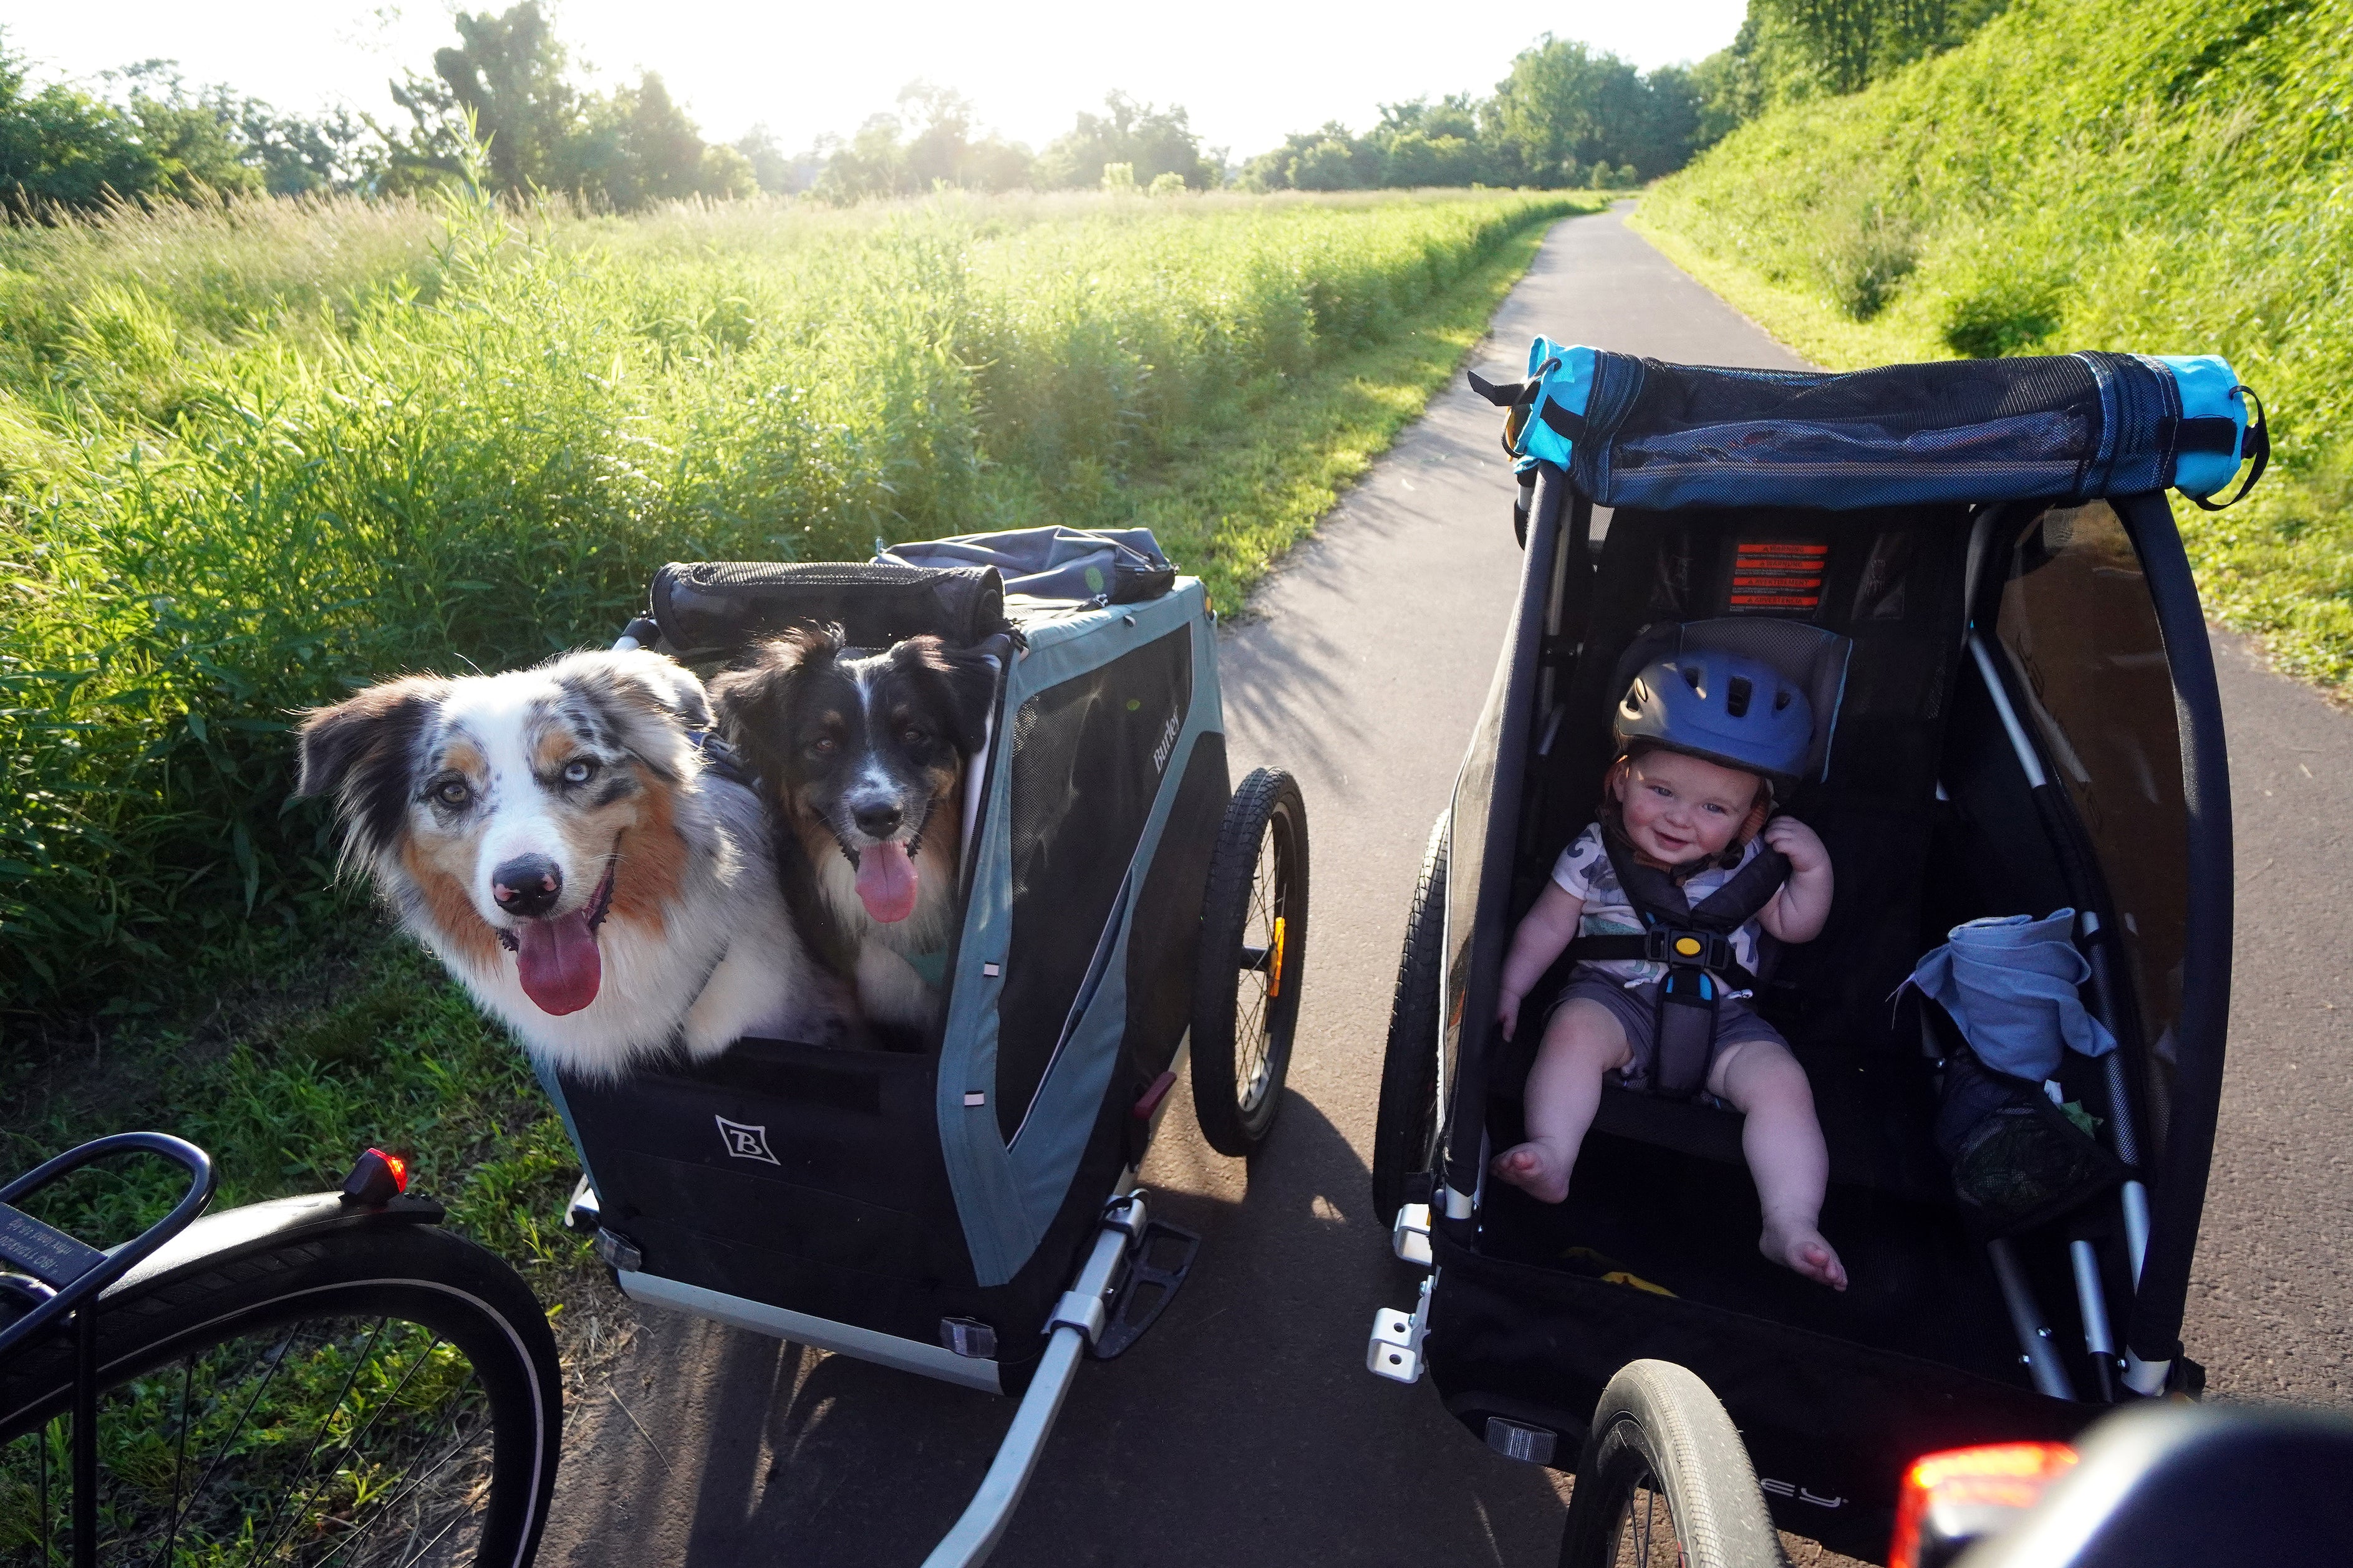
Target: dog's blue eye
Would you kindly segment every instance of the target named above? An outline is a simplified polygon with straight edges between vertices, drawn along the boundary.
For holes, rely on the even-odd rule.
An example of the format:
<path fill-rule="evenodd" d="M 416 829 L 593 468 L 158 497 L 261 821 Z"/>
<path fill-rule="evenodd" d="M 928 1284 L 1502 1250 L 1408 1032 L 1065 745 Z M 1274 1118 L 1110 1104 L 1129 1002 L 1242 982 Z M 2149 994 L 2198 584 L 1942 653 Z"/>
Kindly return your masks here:
<path fill-rule="evenodd" d="M 595 763 L 586 760 L 575 760 L 565 766 L 563 776 L 565 782 L 575 784 L 587 783 L 596 771 Z"/>

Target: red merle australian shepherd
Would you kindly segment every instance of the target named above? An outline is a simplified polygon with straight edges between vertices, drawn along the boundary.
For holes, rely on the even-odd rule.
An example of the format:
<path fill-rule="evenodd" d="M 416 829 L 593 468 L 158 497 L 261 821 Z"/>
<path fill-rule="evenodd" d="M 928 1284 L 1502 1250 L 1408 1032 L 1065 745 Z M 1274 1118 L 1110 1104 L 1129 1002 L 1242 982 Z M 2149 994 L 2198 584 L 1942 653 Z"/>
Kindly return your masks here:
<path fill-rule="evenodd" d="M 737 668 L 713 680 L 712 697 L 726 737 L 757 774 L 778 823 L 776 858 L 786 900 L 817 960 L 853 985 L 866 1022 L 903 1046 L 934 1022 L 956 899 L 961 823 L 959 784 L 965 758 L 982 748 L 997 677 L 992 660 L 923 636 L 878 652 L 845 648 L 838 626 L 799 627 L 761 645 Z"/>
<path fill-rule="evenodd" d="M 392 680 L 308 715 L 301 728 L 301 793 L 335 797 L 349 860 L 363 866 L 402 921 L 538 1057 L 586 1077 L 617 1077 L 637 1058 L 681 1046 L 696 1059 L 715 1056 L 743 1035 L 829 1041 L 845 1030 L 849 989 L 810 965 L 778 893 L 765 813 L 749 787 L 710 767 L 695 736 L 712 723 L 702 684 L 685 668 L 651 651 L 574 653 L 531 670 L 452 679 L 417 676 Z"/>

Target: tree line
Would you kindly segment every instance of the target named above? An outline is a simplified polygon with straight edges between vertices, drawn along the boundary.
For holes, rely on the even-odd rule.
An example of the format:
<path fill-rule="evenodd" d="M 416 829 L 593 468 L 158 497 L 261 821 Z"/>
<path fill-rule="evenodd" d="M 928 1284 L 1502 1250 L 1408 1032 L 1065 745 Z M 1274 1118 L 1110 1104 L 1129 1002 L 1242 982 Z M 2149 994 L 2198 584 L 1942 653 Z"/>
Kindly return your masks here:
<path fill-rule="evenodd" d="M 81 84 L 32 85 L 28 65 L 0 38 L 0 207 L 20 214 L 117 200 L 416 191 L 484 163 L 503 192 L 554 192 L 620 211 L 678 198 L 801 193 L 840 202 L 951 186 L 986 190 L 1127 187 L 1166 192 L 1233 184 L 1252 191 L 1466 185 L 1625 188 L 1673 171 L 1746 120 L 1790 100 L 1856 91 L 1915 59 L 1957 44 L 2007 0 L 1753 0 L 1734 44 L 1696 64 L 1641 71 L 1616 56 L 1547 35 L 1516 57 L 1493 91 L 1382 106 L 1380 121 L 1360 135 L 1335 121 L 1232 166 L 1224 149 L 1205 148 L 1181 106 L 1153 106 L 1115 92 L 1039 153 L 984 131 L 970 102 L 950 89 L 918 81 L 852 134 L 790 153 L 763 126 L 731 143 L 710 142 L 654 71 L 604 92 L 585 88 L 537 0 L 525 0 L 501 14 L 454 14 L 458 42 L 389 86 L 400 116 L 284 114 L 226 87 L 191 89 L 166 61 L 147 61 Z"/>
<path fill-rule="evenodd" d="M 343 192 L 378 195 L 410 193 L 482 164 L 503 193 L 559 192 L 595 205 L 627 210 L 670 199 L 807 192 L 837 201 L 927 192 L 941 184 L 989 190 L 1087 187 L 1131 182 L 1145 189 L 1203 189 L 1224 182 L 1224 152 L 1205 150 L 1181 106 L 1155 107 L 1115 92 L 1039 153 L 982 131 L 969 101 L 950 90 L 918 81 L 847 139 L 825 137 L 799 153 L 787 151 L 764 125 L 730 143 L 708 142 L 655 71 L 604 92 L 579 84 L 572 57 L 536 0 L 524 0 L 503 13 L 454 14 L 458 43 L 436 51 L 430 71 L 411 71 L 388 85 L 399 114 L 384 118 L 338 110 L 312 118 L 285 115 L 225 87 L 190 89 L 165 60 L 100 74 L 93 82 L 32 85 L 27 63 L 0 34 L 0 206 L 19 214 L 134 200 Z"/>
<path fill-rule="evenodd" d="M 1671 173 L 1744 122 L 1784 102 L 1856 91 L 1917 59 L 1957 45 L 2003 7 L 2007 0 L 1752 0 L 1734 44 L 1694 65 L 1672 65 L 1644 72 L 1614 55 L 1546 35 L 1514 58 L 1508 75 L 1485 97 L 1468 92 L 1381 107 L 1381 121 L 1359 136 L 1337 121 L 1300 133 L 1241 165 L 1237 183 L 1249 189 L 1329 190 L 1446 184 L 1623 188 Z"/>

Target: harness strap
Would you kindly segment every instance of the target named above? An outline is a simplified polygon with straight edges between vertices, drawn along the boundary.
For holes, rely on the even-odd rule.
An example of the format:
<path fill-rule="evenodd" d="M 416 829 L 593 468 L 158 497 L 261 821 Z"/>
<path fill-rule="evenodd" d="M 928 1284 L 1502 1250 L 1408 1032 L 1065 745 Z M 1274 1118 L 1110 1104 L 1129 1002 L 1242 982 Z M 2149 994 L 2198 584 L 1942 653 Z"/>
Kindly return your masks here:
<path fill-rule="evenodd" d="M 1658 994 L 1651 1091 L 1662 1098 L 1686 1100 L 1703 1089 L 1712 1054 L 1716 1012 L 1725 982 L 1740 990 L 1755 991 L 1759 982 L 1735 957 L 1730 936 L 1757 914 L 1788 879 L 1790 868 L 1787 858 L 1767 846 L 1695 907 L 1671 873 L 1639 863 L 1630 846 L 1604 828 L 1603 842 L 1625 898 L 1645 923 L 1642 934 L 1581 936 L 1569 942 L 1565 954 L 1575 961 L 1646 960 L 1668 966 Z"/>
<path fill-rule="evenodd" d="M 731 782 L 749 787 L 754 786 L 754 778 L 741 766 L 733 748 L 714 731 L 690 731 L 687 737 L 690 744 L 702 753 L 708 772 Z"/>
<path fill-rule="evenodd" d="M 1735 991 L 1754 991 L 1761 982 L 1736 959 L 1728 941 L 1721 934 L 1663 926 L 1641 934 L 1579 936 L 1565 951 L 1566 957 L 1580 962 L 1649 961 L 1677 967 L 1700 968 L 1715 973 Z M 1679 937 L 1702 944 L 1702 950 L 1695 954 L 1675 952 L 1674 943 Z"/>
<path fill-rule="evenodd" d="M 1694 907 L 1683 887 L 1669 871 L 1641 864 L 1629 846 L 1605 830 L 1603 842 L 1623 893 L 1648 926 L 1670 923 L 1728 934 L 1751 919 L 1767 903 L 1790 874 L 1788 861 L 1779 852 L 1765 845 L 1722 886 Z"/>

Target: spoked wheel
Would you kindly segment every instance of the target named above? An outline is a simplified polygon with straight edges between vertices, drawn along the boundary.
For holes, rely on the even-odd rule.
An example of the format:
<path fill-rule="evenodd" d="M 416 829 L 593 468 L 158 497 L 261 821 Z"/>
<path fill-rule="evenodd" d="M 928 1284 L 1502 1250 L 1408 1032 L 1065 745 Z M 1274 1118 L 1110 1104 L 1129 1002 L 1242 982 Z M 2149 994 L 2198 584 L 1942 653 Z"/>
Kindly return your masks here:
<path fill-rule="evenodd" d="M 1393 1223 L 1409 1179 L 1430 1168 L 1436 1143 L 1440 1100 L 1439 1044 L 1441 948 L 1444 940 L 1448 821 L 1442 813 L 1432 829 L 1408 921 L 1384 1057 L 1372 1154 L 1371 1175 L 1376 1215 L 1382 1226 Z"/>
<path fill-rule="evenodd" d="M 1191 1028 L 1191 1075 L 1197 1119 L 1208 1143 L 1221 1153 L 1241 1157 L 1254 1152 L 1265 1137 L 1279 1108 L 1296 1024 L 1306 946 L 1308 907 L 1308 843 L 1303 797 L 1294 778 L 1281 770 L 1260 768 L 1245 778 L 1228 806 L 1207 880 Z"/>
<path fill-rule="evenodd" d="M 1747 1453 L 1725 1410 L 1701 1379 L 1678 1364 L 1640 1360 L 1620 1370 L 1603 1392 L 1578 1465 L 1560 1558 L 1561 1568 L 1788 1568 Z"/>
<path fill-rule="evenodd" d="M 312 1236 L 274 1250 L 197 1263 L 111 1292 L 100 1314 L 98 1562 L 174 1568 L 301 1564 L 305 1568 L 525 1568 L 535 1553 L 554 1477 L 560 1441 L 560 1379 L 544 1313 L 512 1269 L 475 1245 L 429 1226 L 384 1226 Z M 7 1563 L 60 1566 L 73 1561 L 70 1442 L 73 1363 L 69 1333 L 0 1365 L 0 1542 Z"/>

